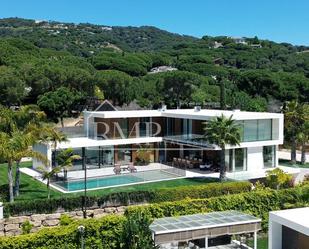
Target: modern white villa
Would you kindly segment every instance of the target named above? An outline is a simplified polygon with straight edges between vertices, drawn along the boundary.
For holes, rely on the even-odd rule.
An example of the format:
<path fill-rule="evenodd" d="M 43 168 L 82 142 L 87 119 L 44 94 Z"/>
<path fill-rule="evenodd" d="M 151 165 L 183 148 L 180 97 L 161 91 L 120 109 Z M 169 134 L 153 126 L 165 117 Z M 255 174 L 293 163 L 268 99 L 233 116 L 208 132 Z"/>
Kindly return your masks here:
<path fill-rule="evenodd" d="M 222 115 L 234 118 L 242 128 L 242 140 L 239 146 L 227 146 L 226 155 L 227 173 L 234 174 L 240 172 L 249 178 L 260 177 L 254 173 L 278 166 L 278 160 L 276 153 L 279 145 L 283 143 L 283 114 L 273 113 L 243 112 L 238 110 L 230 111 L 203 109 L 197 107 L 193 109 L 168 109 L 164 108 L 156 110 L 119 111 L 115 110 L 101 111 L 84 111 L 84 126 L 70 127 L 62 129 L 68 136 L 68 141 L 59 143 L 55 152 L 51 144 L 36 144 L 35 149 L 45 154 L 50 161 L 50 167 L 54 166 L 55 155 L 61 150 L 68 148 L 74 148 L 74 153 L 85 157 L 84 165 L 89 169 L 87 177 L 110 176 L 118 175 L 115 185 L 132 183 L 136 182 L 132 177 L 141 174 L 144 182 L 149 175 L 148 181 L 166 179 L 177 177 L 194 176 L 194 174 L 219 171 L 219 156 L 220 148 L 207 142 L 204 137 L 204 128 L 209 120 Z M 83 164 L 80 160 L 75 162 L 67 177 L 73 179 L 83 178 Z M 114 185 L 112 183 L 100 183 L 96 180 L 92 188 Z M 34 170 L 42 164 L 34 159 L 33 164 Z M 118 180 L 121 175 L 127 175 L 126 180 Z M 72 187 L 71 191 L 80 189 Z"/>
<path fill-rule="evenodd" d="M 291 209 L 285 210 L 273 211 L 269 213 L 269 248 L 274 249 L 305 249 L 309 248 L 309 208 L 307 207 L 305 208 L 301 208 Z"/>

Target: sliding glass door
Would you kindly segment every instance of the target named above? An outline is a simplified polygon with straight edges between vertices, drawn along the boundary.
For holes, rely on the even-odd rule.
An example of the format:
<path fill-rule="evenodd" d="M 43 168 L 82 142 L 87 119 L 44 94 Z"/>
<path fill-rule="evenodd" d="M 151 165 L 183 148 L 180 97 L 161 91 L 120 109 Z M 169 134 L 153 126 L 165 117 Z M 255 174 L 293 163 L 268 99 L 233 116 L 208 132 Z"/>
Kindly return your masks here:
<path fill-rule="evenodd" d="M 275 155 L 276 149 L 275 151 L 275 146 L 264 146 L 263 149 L 263 156 L 264 164 L 264 168 L 270 168 L 275 167 Z"/>

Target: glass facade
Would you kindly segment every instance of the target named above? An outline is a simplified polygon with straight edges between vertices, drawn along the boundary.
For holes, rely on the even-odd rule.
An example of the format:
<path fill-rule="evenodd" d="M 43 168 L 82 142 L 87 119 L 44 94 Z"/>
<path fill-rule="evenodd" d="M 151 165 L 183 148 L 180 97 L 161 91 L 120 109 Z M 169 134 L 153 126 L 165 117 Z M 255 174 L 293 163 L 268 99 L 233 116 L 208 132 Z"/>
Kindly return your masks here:
<path fill-rule="evenodd" d="M 164 133 L 164 134 L 168 136 L 175 135 L 175 119 L 173 118 L 166 118 L 166 129 Z"/>
<path fill-rule="evenodd" d="M 192 120 L 190 119 L 181 119 L 181 125 L 182 123 L 181 131 L 181 135 L 188 136 L 186 137 L 191 137 L 192 135 Z"/>
<path fill-rule="evenodd" d="M 239 148 L 234 150 L 234 159 L 235 157 L 234 164 L 234 171 L 245 171 L 247 167 L 246 166 L 246 158 L 247 152 L 246 154 L 246 149 Z"/>
<path fill-rule="evenodd" d="M 151 133 L 149 123 L 150 122 L 150 118 L 148 117 L 143 117 L 141 118 L 140 119 L 139 127 L 140 137 L 142 137 L 151 136 L 150 131 Z"/>
<path fill-rule="evenodd" d="M 120 119 L 119 118 L 118 123 L 125 138 L 129 137 L 128 136 L 128 119 L 126 119 L 122 118 L 124 119 Z"/>
<path fill-rule="evenodd" d="M 132 158 L 132 152 L 130 147 L 128 146 L 130 145 L 119 145 L 117 148 L 118 159 L 117 163 L 127 163 L 131 162 Z"/>
<path fill-rule="evenodd" d="M 113 166 L 114 162 L 114 147 L 112 146 L 105 146 L 103 147 L 90 147 L 86 148 L 85 152 L 86 160 L 86 165 L 90 168 L 96 168 L 109 167 Z M 82 169 L 82 159 L 78 159 L 73 161 L 73 168 L 70 170 L 78 170 Z M 82 158 L 82 148 L 75 148 L 72 154 L 74 155 L 78 155 Z M 56 155 L 60 152 L 58 151 L 57 150 Z"/>
<path fill-rule="evenodd" d="M 264 167 L 266 168 L 270 168 L 275 167 L 275 154 L 276 150 L 275 146 L 264 146 L 263 149 L 263 155 Z"/>
<path fill-rule="evenodd" d="M 260 120 L 245 120 L 241 122 L 239 122 L 242 127 L 242 141 L 244 142 L 259 141 L 272 140 L 272 120 L 270 119 L 262 119 Z"/>
<path fill-rule="evenodd" d="M 247 149 L 245 148 L 237 148 L 239 149 L 234 149 L 226 150 L 225 157 L 225 161 L 227 168 L 227 170 L 230 172 L 245 171 L 247 170 Z"/>

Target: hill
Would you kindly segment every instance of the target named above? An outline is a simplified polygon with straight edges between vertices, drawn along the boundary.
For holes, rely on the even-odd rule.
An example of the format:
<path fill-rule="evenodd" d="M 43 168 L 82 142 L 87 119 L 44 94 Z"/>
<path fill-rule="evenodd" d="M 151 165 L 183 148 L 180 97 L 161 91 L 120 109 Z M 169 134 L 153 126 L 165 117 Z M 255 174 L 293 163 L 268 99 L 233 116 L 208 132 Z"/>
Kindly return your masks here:
<path fill-rule="evenodd" d="M 135 100 L 142 106 L 150 108 L 156 107 L 162 102 L 174 107 L 179 105 L 183 107 L 197 103 L 207 104 L 219 101 L 219 86 L 224 84 L 226 92 L 226 103 L 231 108 L 239 108 L 245 110 L 264 111 L 274 107 L 278 107 L 285 101 L 295 99 L 301 102 L 309 102 L 309 58 L 308 47 L 275 42 L 253 38 L 209 37 L 199 38 L 175 34 L 150 26 L 134 27 L 110 27 L 102 25 L 65 23 L 50 21 L 39 21 L 16 18 L 0 19 L 0 102 L 5 105 L 12 105 L 38 102 L 42 95 L 55 92 L 60 87 L 66 87 L 78 97 L 76 101 L 80 103 L 90 96 L 106 97 L 118 104 L 128 103 Z M 148 74 L 151 69 L 159 66 L 169 66 L 177 71 Z"/>

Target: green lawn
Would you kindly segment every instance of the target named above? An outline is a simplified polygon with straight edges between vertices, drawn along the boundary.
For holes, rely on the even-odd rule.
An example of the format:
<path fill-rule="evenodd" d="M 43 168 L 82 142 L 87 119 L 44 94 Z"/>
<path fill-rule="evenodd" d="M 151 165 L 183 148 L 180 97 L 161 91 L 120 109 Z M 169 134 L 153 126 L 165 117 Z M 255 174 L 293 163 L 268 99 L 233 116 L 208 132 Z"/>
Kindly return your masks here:
<path fill-rule="evenodd" d="M 95 195 L 102 195 L 111 193 L 127 191 L 148 190 L 153 190 L 155 189 L 172 187 L 194 185 L 201 185 L 216 181 L 216 179 L 211 179 L 207 178 L 203 179 L 193 178 L 183 178 L 181 179 L 171 180 L 159 182 L 140 184 L 133 185 L 129 186 L 117 187 L 106 188 L 106 189 L 88 191 L 88 196 Z M 21 181 L 20 196 L 15 200 L 22 200 L 37 199 L 46 198 L 47 194 L 47 189 L 45 185 L 29 176 L 22 173 L 21 176 Z M 2 200 L 7 199 L 7 193 L 8 189 L 7 184 L 7 164 L 0 164 L 0 197 Z M 65 195 L 65 196 L 82 195 L 83 192 L 68 194 L 64 194 L 52 189 L 51 192 L 51 197 L 59 197 Z M 31 167 L 31 162 L 26 162 L 21 164 L 21 167 Z M 14 175 L 15 173 L 15 166 L 14 168 Z"/>
<path fill-rule="evenodd" d="M 297 164 L 292 163 L 288 160 L 283 159 L 279 159 L 279 165 L 288 167 L 301 168 L 309 168 L 309 163 L 302 164 L 299 162 L 295 163 Z"/>
<path fill-rule="evenodd" d="M 20 196 L 15 199 L 18 200 L 24 200 L 33 199 L 46 198 L 47 194 L 47 190 L 46 185 L 43 184 L 29 176 L 22 173 L 21 176 Z M 0 195 L 1 199 L 7 198 L 8 191 L 7 172 L 7 164 L 0 164 Z M 59 196 L 62 194 L 60 192 L 51 190 L 51 196 L 54 197 Z M 31 167 L 32 163 L 30 162 L 24 162 L 26 163 L 22 163 L 22 167 Z M 14 176 L 15 174 L 15 166 L 13 170 Z"/>

